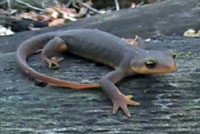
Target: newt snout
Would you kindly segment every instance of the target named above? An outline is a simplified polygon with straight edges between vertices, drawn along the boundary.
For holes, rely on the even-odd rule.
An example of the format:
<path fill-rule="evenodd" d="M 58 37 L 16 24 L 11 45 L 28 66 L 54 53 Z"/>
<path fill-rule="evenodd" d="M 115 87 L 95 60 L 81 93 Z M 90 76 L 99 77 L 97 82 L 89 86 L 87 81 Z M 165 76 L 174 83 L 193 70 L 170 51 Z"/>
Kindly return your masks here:
<path fill-rule="evenodd" d="M 159 51 L 147 51 L 143 53 L 138 60 L 135 60 L 131 61 L 131 68 L 133 71 L 134 72 L 138 74 L 148 75 L 155 74 L 163 74 L 172 72 L 176 70 L 177 66 L 177 65 L 174 59 L 171 55 L 166 55 L 166 54 Z"/>

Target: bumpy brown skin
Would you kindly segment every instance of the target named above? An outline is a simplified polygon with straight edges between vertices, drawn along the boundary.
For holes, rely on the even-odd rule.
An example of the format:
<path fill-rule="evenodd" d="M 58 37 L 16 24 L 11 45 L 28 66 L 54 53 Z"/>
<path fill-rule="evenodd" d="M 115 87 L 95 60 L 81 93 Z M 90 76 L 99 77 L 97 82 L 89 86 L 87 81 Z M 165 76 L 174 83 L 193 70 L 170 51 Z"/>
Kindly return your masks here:
<path fill-rule="evenodd" d="M 165 53 L 157 51 L 149 51 L 136 47 L 129 45 L 123 40 L 118 37 L 102 31 L 89 29 L 75 29 L 77 30 L 62 31 L 58 32 L 48 33 L 34 37 L 22 43 L 17 50 L 17 61 L 21 70 L 25 73 L 29 75 L 37 80 L 42 81 L 54 86 L 65 87 L 75 89 L 81 89 L 96 88 L 101 86 L 103 90 L 109 97 L 113 103 L 113 113 L 117 112 L 120 107 L 123 110 L 127 116 L 131 116 L 127 106 L 130 105 L 134 106 L 138 106 L 140 104 L 131 100 L 132 96 L 130 95 L 124 96 L 115 85 L 115 83 L 128 76 L 133 76 L 136 74 L 160 74 L 172 72 L 176 69 L 176 64 L 172 57 Z M 109 73 L 103 77 L 99 84 L 80 84 L 72 83 L 67 81 L 61 80 L 47 76 L 36 71 L 31 68 L 26 61 L 28 56 L 40 49 L 42 49 L 42 57 L 43 61 L 47 63 L 50 68 L 59 66 L 58 61 L 59 63 L 62 59 L 55 57 L 56 52 L 63 52 L 67 51 L 73 54 L 98 62 L 105 64 L 114 68 L 115 70 Z M 146 61 L 147 62 L 152 66 L 146 65 Z M 156 64 L 150 64 L 152 61 Z"/>

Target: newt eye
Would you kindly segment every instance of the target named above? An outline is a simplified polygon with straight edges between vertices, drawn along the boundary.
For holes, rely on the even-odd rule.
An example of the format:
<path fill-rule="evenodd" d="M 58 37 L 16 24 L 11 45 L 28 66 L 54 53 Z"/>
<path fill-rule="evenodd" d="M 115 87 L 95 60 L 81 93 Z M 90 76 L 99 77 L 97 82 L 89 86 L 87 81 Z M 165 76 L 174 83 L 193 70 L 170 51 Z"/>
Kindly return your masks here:
<path fill-rule="evenodd" d="M 156 62 L 154 60 L 150 59 L 150 60 L 145 61 L 145 66 L 150 69 L 154 68 L 156 66 Z"/>

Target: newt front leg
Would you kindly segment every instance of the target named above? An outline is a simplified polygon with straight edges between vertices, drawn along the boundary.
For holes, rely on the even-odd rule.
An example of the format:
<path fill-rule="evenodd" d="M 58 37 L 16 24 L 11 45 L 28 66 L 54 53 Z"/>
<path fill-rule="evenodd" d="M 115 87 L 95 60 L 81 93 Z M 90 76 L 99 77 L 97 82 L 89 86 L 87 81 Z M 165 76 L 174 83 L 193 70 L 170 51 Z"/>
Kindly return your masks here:
<path fill-rule="evenodd" d="M 118 69 L 109 73 L 104 77 L 102 79 L 100 83 L 101 86 L 104 91 L 109 97 L 111 100 L 113 104 L 113 113 L 116 113 L 120 107 L 129 118 L 131 115 L 129 111 L 127 106 L 130 105 L 134 106 L 138 106 L 141 105 L 137 102 L 131 100 L 132 96 L 130 95 L 125 96 L 124 94 L 119 91 L 119 90 L 115 85 L 115 83 L 119 81 L 123 78 L 126 77 L 126 73 L 125 71 L 121 69 Z"/>

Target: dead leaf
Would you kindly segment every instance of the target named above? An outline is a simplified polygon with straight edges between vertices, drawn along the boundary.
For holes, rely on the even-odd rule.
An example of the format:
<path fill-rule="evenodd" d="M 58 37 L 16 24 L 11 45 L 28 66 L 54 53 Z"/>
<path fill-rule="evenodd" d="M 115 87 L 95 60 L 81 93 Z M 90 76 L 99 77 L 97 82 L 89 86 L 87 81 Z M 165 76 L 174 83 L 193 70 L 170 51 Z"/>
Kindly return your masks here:
<path fill-rule="evenodd" d="M 0 36 L 13 35 L 14 33 L 10 28 L 2 27 L 4 26 L 0 25 Z"/>
<path fill-rule="evenodd" d="M 48 26 L 50 27 L 53 26 L 60 25 L 65 23 L 65 19 L 55 19 L 51 21 Z"/>
<path fill-rule="evenodd" d="M 136 39 L 129 39 L 121 38 L 130 45 L 138 47 L 139 45 Z"/>
<path fill-rule="evenodd" d="M 27 19 L 37 21 L 47 21 L 51 20 L 51 17 L 48 15 L 41 15 L 35 12 L 31 11 L 32 12 L 27 12 L 19 14 L 18 13 L 15 17 L 15 19 L 21 20 L 19 19 Z"/>
<path fill-rule="evenodd" d="M 77 12 L 76 16 L 73 17 L 80 18 L 87 14 L 88 10 L 88 8 L 82 6 L 81 8 L 80 6 L 80 9 L 78 13 Z M 89 0 L 84 3 L 84 4 L 90 7 L 90 6 L 94 5 L 93 4 L 91 0 Z"/>
<path fill-rule="evenodd" d="M 37 20 L 37 14 L 35 12 L 31 11 L 32 12 L 27 12 L 16 15 L 15 18 L 20 19 L 24 19 Z"/>
<path fill-rule="evenodd" d="M 131 3 L 130 9 L 131 8 L 135 8 L 137 6 L 136 3 Z"/>
<path fill-rule="evenodd" d="M 55 10 L 57 9 L 51 8 L 46 8 L 46 12 L 52 17 L 50 18 L 57 19 L 59 15 L 59 14 L 60 13 Z"/>
<path fill-rule="evenodd" d="M 51 17 L 47 15 L 38 15 L 37 18 L 38 21 L 50 21 L 51 19 Z"/>
<path fill-rule="evenodd" d="M 55 8 L 57 12 L 58 12 L 62 14 L 62 16 L 66 16 L 73 17 L 77 14 L 76 10 L 72 8 L 67 8 L 62 4 L 57 4 Z"/>
<path fill-rule="evenodd" d="M 188 37 L 200 37 L 200 29 L 197 33 L 194 29 L 190 29 L 186 31 L 185 31 L 183 35 L 183 36 Z"/>

